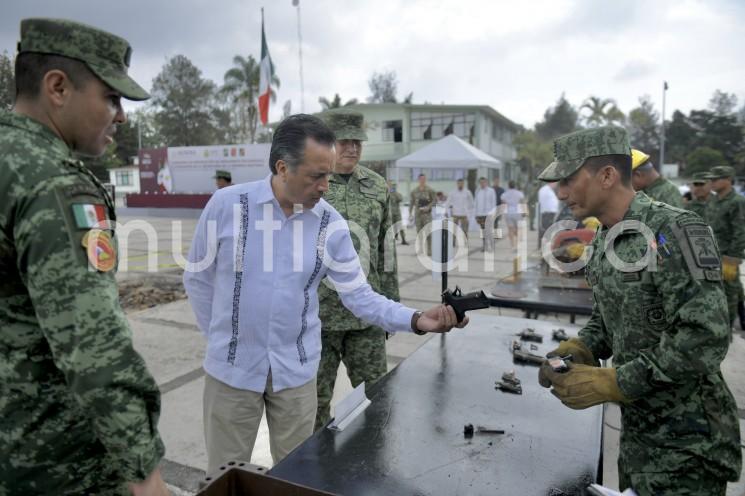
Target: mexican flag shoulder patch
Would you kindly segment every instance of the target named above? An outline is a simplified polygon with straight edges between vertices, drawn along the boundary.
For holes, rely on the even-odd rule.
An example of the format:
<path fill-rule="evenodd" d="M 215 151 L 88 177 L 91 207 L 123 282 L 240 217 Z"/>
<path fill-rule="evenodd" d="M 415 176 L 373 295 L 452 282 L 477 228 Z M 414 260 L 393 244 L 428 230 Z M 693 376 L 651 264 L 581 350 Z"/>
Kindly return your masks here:
<path fill-rule="evenodd" d="M 106 208 L 104 204 L 76 203 L 71 205 L 75 222 L 78 229 L 89 229 L 95 227 L 104 227 L 107 220 L 106 212 Z"/>

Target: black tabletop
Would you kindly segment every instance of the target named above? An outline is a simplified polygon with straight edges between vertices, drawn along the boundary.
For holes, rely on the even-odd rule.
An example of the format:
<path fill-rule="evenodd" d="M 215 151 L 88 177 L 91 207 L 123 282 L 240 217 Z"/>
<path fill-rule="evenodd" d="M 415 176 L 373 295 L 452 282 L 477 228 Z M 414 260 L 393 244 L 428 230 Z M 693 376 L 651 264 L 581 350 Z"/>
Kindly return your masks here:
<path fill-rule="evenodd" d="M 551 331 L 556 325 L 541 321 L 483 315 L 471 312 L 471 322 L 467 328 L 432 338 L 384 378 L 370 391 L 371 405 L 341 433 L 322 428 L 272 469 L 269 475 L 342 495 L 544 495 L 583 494 L 582 488 L 596 479 L 601 455 L 602 407 L 595 407 L 582 411 L 569 410 L 537 383 L 537 367 L 513 363 L 510 349 L 516 333 L 529 326 L 545 337 L 533 353 L 544 355 L 558 344 L 551 340 Z M 514 370 L 522 383 L 523 395 L 515 395 L 494 389 L 494 383 L 508 370 Z M 471 439 L 464 438 L 463 427 L 467 423 L 505 431 L 505 435 L 477 434 Z M 567 325 L 567 334 L 575 334 L 577 329 Z"/>
<path fill-rule="evenodd" d="M 531 312 L 548 313 L 562 313 L 578 315 L 592 315 L 592 295 L 591 290 L 584 288 L 577 288 L 572 286 L 580 286 L 579 281 L 562 277 L 557 275 L 548 279 L 542 272 L 541 266 L 534 266 L 521 273 L 516 280 L 510 275 L 484 290 L 488 297 L 492 306 L 510 308 L 516 308 Z M 554 287 L 546 287 L 549 282 L 553 283 Z"/>

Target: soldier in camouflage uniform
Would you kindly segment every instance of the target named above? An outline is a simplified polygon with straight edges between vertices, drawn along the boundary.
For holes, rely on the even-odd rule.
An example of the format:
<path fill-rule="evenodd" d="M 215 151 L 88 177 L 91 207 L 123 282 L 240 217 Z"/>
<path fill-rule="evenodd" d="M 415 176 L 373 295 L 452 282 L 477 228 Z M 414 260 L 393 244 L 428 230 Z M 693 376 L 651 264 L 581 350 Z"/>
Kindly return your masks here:
<path fill-rule="evenodd" d="M 634 149 L 632 152 L 632 184 L 635 191 L 643 191 L 650 199 L 662 202 L 679 208 L 683 208 L 683 199 L 677 187 L 667 179 L 661 176 L 655 168 L 649 156 L 645 153 L 639 150 Z"/>
<path fill-rule="evenodd" d="M 410 210 L 415 220 L 417 238 L 424 227 L 432 222 L 432 212 L 437 202 L 437 196 L 434 190 L 427 186 L 426 181 L 426 177 L 423 173 L 418 176 L 418 186 L 410 192 Z M 427 235 L 424 239 L 427 255 L 431 255 L 431 235 Z"/>
<path fill-rule="evenodd" d="M 708 219 L 722 254 L 724 287 L 726 293 L 730 324 L 734 322 L 738 312 L 738 302 L 742 300 L 743 289 L 740 279 L 739 266 L 745 254 L 745 199 L 733 189 L 734 169 L 729 166 L 716 166 L 711 169 L 712 188 L 717 194 L 710 202 Z"/>
<path fill-rule="evenodd" d="M 635 193 L 630 184 L 630 148 L 626 131 L 616 126 L 579 131 L 555 140 L 555 160 L 538 177 L 545 181 L 559 181 L 558 198 L 570 205 L 576 217 L 597 216 L 602 224 L 593 242 L 593 252 L 585 270 L 595 300 L 592 315 L 577 337 L 565 342 L 548 355 L 572 355 L 569 372 L 558 373 L 545 362 L 539 373 L 539 382 L 570 408 L 582 409 L 610 401 L 621 404 L 622 424 L 619 460 L 619 482 L 621 490 L 631 487 L 641 496 L 676 495 L 725 495 L 727 481 L 737 481 L 741 467 L 740 436 L 736 405 L 721 373 L 720 364 L 728 350 L 729 334 L 718 249 L 708 226 L 694 213 L 651 200 L 642 192 Z M 598 361 L 613 358 L 613 368 L 600 367 Z"/>
<path fill-rule="evenodd" d="M 361 143 L 367 140 L 361 113 L 347 110 L 335 110 L 324 113 L 323 118 L 336 135 L 336 160 L 335 171 L 329 181 L 329 188 L 323 197 L 349 222 L 355 249 L 360 257 L 363 267 L 368 266 L 367 274 L 369 283 L 375 291 L 395 301 L 399 300 L 393 224 L 393 210 L 386 181 L 378 174 L 358 164 L 361 153 Z M 330 404 L 340 362 L 344 361 L 351 383 L 355 387 L 364 382 L 368 388 L 387 372 L 387 363 L 384 331 L 357 318 L 343 306 L 336 291 L 325 281 L 319 287 L 319 315 L 322 327 L 322 348 L 317 383 L 318 402 L 315 429 L 323 427 L 330 420 Z M 364 234 L 363 239 L 357 233 L 361 230 Z"/>
<path fill-rule="evenodd" d="M 686 209 L 696 213 L 708 223 L 708 211 L 711 204 L 711 175 L 707 172 L 698 172 L 693 175 L 691 182 L 691 191 L 692 199 L 686 204 Z"/>
<path fill-rule="evenodd" d="M 68 21 L 41 19 L 22 20 L 16 67 L 16 100 L 13 112 L 0 111 L 0 256 L 0 494 L 129 494 L 129 490 L 151 494 L 168 493 L 157 468 L 165 450 L 157 430 L 160 407 L 160 393 L 141 356 L 133 349 L 130 329 L 120 305 L 115 277 L 114 204 L 101 184 L 71 153 L 100 156 L 111 141 L 117 125 L 126 121 L 119 99 L 144 100 L 150 96 L 127 75 L 131 49 L 126 40 L 88 26 Z"/>
<path fill-rule="evenodd" d="M 403 200 L 402 195 L 397 190 L 396 184 L 388 181 L 389 190 L 391 201 L 391 205 L 394 225 L 402 221 L 400 206 Z M 396 231 L 396 240 L 400 234 L 402 241 L 401 245 L 408 245 L 408 244 L 405 238 L 405 230 L 402 225 L 401 228 Z"/>

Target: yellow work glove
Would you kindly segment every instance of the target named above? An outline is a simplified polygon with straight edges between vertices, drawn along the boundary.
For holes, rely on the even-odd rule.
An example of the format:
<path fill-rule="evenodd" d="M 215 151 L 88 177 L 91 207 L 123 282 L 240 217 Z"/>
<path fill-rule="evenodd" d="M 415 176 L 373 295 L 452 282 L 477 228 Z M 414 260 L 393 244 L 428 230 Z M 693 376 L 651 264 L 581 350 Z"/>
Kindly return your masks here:
<path fill-rule="evenodd" d="M 628 401 L 618 386 L 616 369 L 595 367 L 581 364 L 571 364 L 568 372 L 560 373 L 551 372 L 550 379 L 553 385 L 552 394 L 561 400 L 564 405 L 576 410 L 583 409 L 607 402 L 615 402 L 619 403 Z"/>
<path fill-rule="evenodd" d="M 722 276 L 724 281 L 730 282 L 736 280 L 738 276 L 738 268 L 742 260 L 727 256 L 722 256 Z"/>
<path fill-rule="evenodd" d="M 572 356 L 571 363 L 597 366 L 598 362 L 594 357 L 591 350 L 578 338 L 571 338 L 568 340 L 564 341 L 555 349 L 547 354 L 547 357 L 561 357 Z M 548 372 L 554 372 L 546 360 L 539 370 L 539 382 L 542 386 L 547 388 L 551 386 Z"/>

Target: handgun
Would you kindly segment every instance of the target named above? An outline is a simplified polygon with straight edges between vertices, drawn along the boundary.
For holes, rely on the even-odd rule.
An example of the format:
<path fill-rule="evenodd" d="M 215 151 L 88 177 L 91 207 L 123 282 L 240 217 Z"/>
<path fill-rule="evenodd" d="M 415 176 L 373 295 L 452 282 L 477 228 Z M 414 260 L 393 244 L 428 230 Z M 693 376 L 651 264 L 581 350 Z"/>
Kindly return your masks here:
<path fill-rule="evenodd" d="M 542 365 L 546 359 L 545 358 L 523 350 L 518 348 L 512 351 L 514 361 L 518 362 L 522 362 L 535 365 Z"/>
<path fill-rule="evenodd" d="M 534 329 L 530 328 L 524 328 L 518 335 L 522 340 L 543 343 L 543 336 L 536 333 Z"/>
<path fill-rule="evenodd" d="M 455 312 L 458 322 L 462 322 L 465 317 L 465 312 L 471 310 L 489 308 L 490 304 L 488 299 L 483 291 L 476 291 L 466 294 L 462 294 L 461 290 L 457 285 L 454 291 L 448 290 L 442 293 L 442 303 L 452 306 Z"/>
<path fill-rule="evenodd" d="M 560 329 L 554 329 L 552 332 L 552 336 L 553 340 L 561 342 L 561 341 L 565 341 L 569 339 L 569 337 L 566 333 L 566 331 L 562 328 L 558 328 Z"/>

